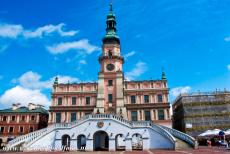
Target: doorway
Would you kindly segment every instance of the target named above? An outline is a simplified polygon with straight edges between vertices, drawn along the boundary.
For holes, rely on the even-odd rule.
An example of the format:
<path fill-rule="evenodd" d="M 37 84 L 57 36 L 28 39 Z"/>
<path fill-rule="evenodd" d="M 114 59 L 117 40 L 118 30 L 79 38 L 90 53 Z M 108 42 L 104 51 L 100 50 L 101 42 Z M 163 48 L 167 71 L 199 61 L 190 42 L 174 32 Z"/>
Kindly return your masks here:
<path fill-rule="evenodd" d="M 104 131 L 99 131 L 95 133 L 93 137 L 94 143 L 94 151 L 108 151 L 109 149 L 109 139 L 108 134 Z"/>

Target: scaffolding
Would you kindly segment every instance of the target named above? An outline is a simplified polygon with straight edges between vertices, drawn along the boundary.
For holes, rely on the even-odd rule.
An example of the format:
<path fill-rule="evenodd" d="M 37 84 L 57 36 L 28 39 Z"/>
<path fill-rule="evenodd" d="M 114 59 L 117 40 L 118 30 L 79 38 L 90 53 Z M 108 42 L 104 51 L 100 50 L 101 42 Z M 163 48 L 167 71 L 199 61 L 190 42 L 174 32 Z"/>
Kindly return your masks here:
<path fill-rule="evenodd" d="M 200 92 L 197 93 L 183 94 L 177 97 L 173 104 L 173 109 L 174 113 L 173 118 L 173 127 L 179 130 L 194 136 L 198 135 L 204 131 L 210 129 L 214 129 L 216 128 L 225 130 L 230 128 L 230 92 L 225 90 L 226 91 L 219 91 L 202 93 Z"/>

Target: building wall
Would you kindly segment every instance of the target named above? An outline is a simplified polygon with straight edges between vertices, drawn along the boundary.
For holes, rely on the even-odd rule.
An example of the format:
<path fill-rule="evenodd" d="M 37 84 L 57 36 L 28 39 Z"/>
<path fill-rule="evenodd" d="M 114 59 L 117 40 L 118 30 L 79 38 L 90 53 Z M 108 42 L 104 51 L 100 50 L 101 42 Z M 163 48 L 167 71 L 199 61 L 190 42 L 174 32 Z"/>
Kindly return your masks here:
<path fill-rule="evenodd" d="M 148 81 L 127 81 L 126 80 L 124 88 L 125 87 L 124 91 L 125 95 L 125 104 L 127 109 L 128 115 L 128 120 L 132 120 L 131 116 L 131 112 L 133 111 L 137 111 L 137 119 L 140 120 L 146 120 L 145 117 L 145 111 L 149 111 L 151 118 L 150 116 L 151 121 L 171 127 L 171 121 L 170 106 L 168 98 L 169 89 L 168 89 L 166 80 L 156 80 L 150 81 L 152 80 Z M 159 120 L 158 116 L 158 112 L 159 110 L 163 110 L 164 118 Z M 131 102 L 131 97 L 135 97 L 136 99 L 135 103 Z M 145 100 L 145 95 L 149 97 L 149 101 L 147 103 Z M 158 99 L 159 94 L 162 98 L 163 99 Z"/>
<path fill-rule="evenodd" d="M 34 148 L 42 148 L 40 149 L 46 148 L 51 149 L 50 147 L 61 150 L 62 148 L 62 138 L 65 134 L 66 135 L 70 136 L 71 139 L 70 144 L 71 149 L 73 149 L 78 150 L 77 145 L 78 140 L 77 140 L 79 135 L 83 135 L 87 138 L 86 143 L 86 150 L 89 151 L 93 151 L 94 145 L 94 137 L 95 133 L 99 131 L 103 131 L 106 132 L 109 137 L 109 151 L 115 151 L 116 149 L 116 137 L 118 134 L 122 134 L 125 138 L 125 149 L 129 151 L 132 150 L 132 146 L 133 138 L 136 134 L 140 134 L 143 140 L 143 148 L 144 150 L 153 149 L 173 149 L 175 145 L 174 143 L 173 143 L 167 138 L 163 136 L 153 129 L 148 127 L 131 128 L 124 124 L 113 120 L 92 120 L 83 123 L 79 126 L 68 129 L 65 128 L 54 131 L 43 137 L 38 140 L 31 145 L 27 146 L 28 150 Z M 98 128 L 98 121 L 103 121 L 103 126 L 102 128 Z"/>
<path fill-rule="evenodd" d="M 150 81 L 124 81 L 124 103 L 127 110 L 127 116 L 130 121 L 131 119 L 131 111 L 137 111 L 137 120 L 145 120 L 145 111 L 150 111 L 150 120 L 155 122 L 161 124 L 171 127 L 171 120 L 170 107 L 168 97 L 168 89 L 166 80 L 154 80 Z M 97 97 L 97 83 L 86 83 L 84 84 L 62 84 L 54 85 L 52 96 L 52 104 L 50 108 L 49 124 L 56 123 L 56 114 L 61 112 L 61 122 L 71 122 L 71 113 L 76 113 L 78 120 L 86 114 L 92 113 L 96 105 Z M 103 84 L 109 88 L 103 88 L 107 89 L 104 93 L 106 98 L 109 93 L 114 93 L 114 86 L 116 87 L 115 80 L 113 83 L 113 87 L 108 87 L 108 81 Z M 163 110 L 164 118 L 160 120 L 158 117 L 158 110 Z M 131 96 L 136 96 L 136 102 L 134 103 L 131 102 Z M 145 102 L 144 98 L 145 94 L 149 96 L 149 102 Z M 76 105 L 72 105 L 72 97 L 76 97 Z M 86 97 L 90 97 L 90 104 L 86 104 Z M 62 97 L 62 104 L 58 106 L 58 99 Z M 108 108 L 108 102 L 104 102 L 104 108 Z M 115 100 L 114 95 L 112 104 L 116 107 Z M 158 95 L 162 95 L 162 100 L 158 100 Z"/>
<path fill-rule="evenodd" d="M 207 130 L 212 129 L 222 129 L 224 130 L 229 128 L 230 126 L 230 93 L 228 92 L 212 92 L 214 93 L 199 94 L 195 94 L 197 95 L 192 94 L 178 98 L 173 105 L 173 128 L 184 132 L 189 134 L 193 136 L 196 136 L 202 133 Z"/>
<path fill-rule="evenodd" d="M 6 144 L 8 139 L 10 138 L 14 138 L 21 135 L 27 134 L 32 131 L 37 131 L 35 130 L 41 129 L 47 126 L 48 120 L 48 116 L 47 114 L 33 113 L 1 113 L 0 116 L 0 131 L 3 127 L 4 128 L 3 132 L 0 132 L 0 140 L 1 138 L 3 143 L 1 146 L 5 145 Z M 12 132 L 10 132 L 10 127 L 14 128 Z M 21 126 L 23 129 L 23 131 L 21 133 L 20 128 Z M 25 120 L 22 120 L 22 117 L 25 116 Z M 12 116 L 13 118 L 15 115 L 15 120 L 12 120 Z M 5 116 L 7 118 L 5 122 L 4 120 Z M 34 115 L 34 121 L 32 118 Z"/>
<path fill-rule="evenodd" d="M 57 123 L 56 122 L 56 113 L 61 113 L 61 122 L 71 122 L 71 113 L 76 113 L 76 116 L 78 120 L 86 114 L 92 113 L 94 108 L 96 104 L 97 94 L 97 83 L 85 83 L 83 84 L 62 84 L 54 85 L 52 95 L 52 101 L 49 112 L 49 124 Z M 76 99 L 76 104 L 72 104 L 72 98 L 75 97 Z M 86 98 L 88 97 L 90 98 L 90 102 L 88 105 L 86 102 Z M 60 98 L 62 99 L 62 102 L 59 106 L 58 101 L 59 97 Z"/>

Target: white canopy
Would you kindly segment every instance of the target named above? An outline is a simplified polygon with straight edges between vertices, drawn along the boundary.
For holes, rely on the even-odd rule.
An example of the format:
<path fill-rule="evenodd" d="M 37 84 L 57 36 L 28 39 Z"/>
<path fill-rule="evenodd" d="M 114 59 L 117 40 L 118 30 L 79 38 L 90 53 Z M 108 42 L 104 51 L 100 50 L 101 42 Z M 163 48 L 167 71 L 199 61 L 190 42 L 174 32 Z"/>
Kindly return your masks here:
<path fill-rule="evenodd" d="M 225 135 L 230 135 L 230 129 L 229 129 L 225 131 Z"/>
<path fill-rule="evenodd" d="M 198 136 L 207 136 L 218 135 L 221 130 L 219 129 L 216 129 L 212 130 L 208 130 Z M 229 133 L 230 133 L 230 132 L 229 131 Z"/>

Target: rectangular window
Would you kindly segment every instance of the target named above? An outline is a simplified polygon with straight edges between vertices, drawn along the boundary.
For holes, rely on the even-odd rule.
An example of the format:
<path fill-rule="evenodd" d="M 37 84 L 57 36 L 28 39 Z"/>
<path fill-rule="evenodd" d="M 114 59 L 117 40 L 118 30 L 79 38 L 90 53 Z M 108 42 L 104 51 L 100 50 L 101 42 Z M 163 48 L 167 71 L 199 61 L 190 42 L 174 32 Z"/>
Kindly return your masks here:
<path fill-rule="evenodd" d="M 90 105 L 90 97 L 86 97 L 86 105 Z"/>
<path fill-rule="evenodd" d="M 77 120 L 76 113 L 71 113 L 71 122 L 73 122 Z"/>
<path fill-rule="evenodd" d="M 9 133 L 13 133 L 14 131 L 14 127 L 9 127 Z"/>
<path fill-rule="evenodd" d="M 76 105 L 76 97 L 72 97 L 72 105 Z"/>
<path fill-rule="evenodd" d="M 4 116 L 3 119 L 4 122 L 8 121 L 7 120 L 7 116 Z"/>
<path fill-rule="evenodd" d="M 161 94 L 159 94 L 157 95 L 158 101 L 159 102 L 163 102 L 163 98 Z"/>
<path fill-rule="evenodd" d="M 15 121 L 16 117 L 14 116 L 12 116 L 11 119 L 11 121 Z"/>
<path fill-rule="evenodd" d="M 165 119 L 164 115 L 164 111 L 165 110 L 162 109 L 158 110 L 158 120 L 164 120 Z"/>
<path fill-rule="evenodd" d="M 131 111 L 131 117 L 132 121 L 137 121 L 137 111 Z"/>
<path fill-rule="evenodd" d="M 145 117 L 145 121 L 151 121 L 151 115 L 150 111 L 144 111 Z"/>
<path fill-rule="evenodd" d="M 58 105 L 62 105 L 62 98 L 60 96 L 58 99 Z"/>
<path fill-rule="evenodd" d="M 144 101 L 145 103 L 149 103 L 149 95 L 144 95 Z"/>
<path fill-rule="evenodd" d="M 108 80 L 108 86 L 113 86 L 113 80 Z"/>
<path fill-rule="evenodd" d="M 31 117 L 31 121 L 35 121 L 35 116 L 33 114 Z"/>
<path fill-rule="evenodd" d="M 25 121 L 25 116 L 21 116 L 21 121 Z"/>
<path fill-rule="evenodd" d="M 4 127 L 1 127 L 0 129 L 0 133 L 3 133 L 4 131 Z"/>
<path fill-rule="evenodd" d="M 22 126 L 19 127 L 19 132 L 22 133 L 24 132 L 22 131 L 24 131 Z"/>
<path fill-rule="evenodd" d="M 133 95 L 131 97 L 131 103 L 134 104 L 136 103 L 136 97 L 137 96 Z"/>
<path fill-rule="evenodd" d="M 29 132 L 33 132 L 34 130 L 32 126 L 29 128 Z"/>
<path fill-rule="evenodd" d="M 109 103 L 112 103 L 113 99 L 113 95 L 112 94 L 108 94 L 108 99 Z"/>
<path fill-rule="evenodd" d="M 61 113 L 56 113 L 56 123 L 61 123 Z"/>

